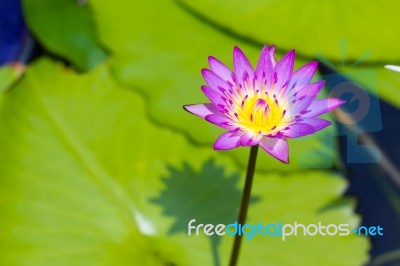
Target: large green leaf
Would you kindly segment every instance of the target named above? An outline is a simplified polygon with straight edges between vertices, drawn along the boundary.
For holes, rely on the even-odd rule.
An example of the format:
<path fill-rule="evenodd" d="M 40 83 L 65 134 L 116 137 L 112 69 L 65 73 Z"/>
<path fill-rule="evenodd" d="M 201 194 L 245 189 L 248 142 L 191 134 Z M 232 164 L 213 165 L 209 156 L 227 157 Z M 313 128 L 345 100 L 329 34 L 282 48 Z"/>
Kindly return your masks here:
<path fill-rule="evenodd" d="M 134 92 L 122 88 L 111 79 L 107 66 L 102 65 L 86 75 L 78 75 L 48 60 L 41 60 L 31 66 L 22 80 L 6 94 L 0 107 L 0 163 L 0 257 L 0 264 L 9 266 L 76 265 L 217 265 L 217 260 L 226 265 L 233 238 L 227 236 L 217 239 L 200 236 L 187 236 L 186 229 L 187 219 L 194 218 L 200 221 L 229 222 L 228 217 L 236 217 L 236 207 L 240 193 L 238 178 L 244 176 L 227 157 L 222 157 L 210 149 L 192 146 L 184 137 L 170 130 L 156 127 L 146 119 L 145 102 Z M 254 184 L 254 202 L 249 211 L 249 222 L 268 222 L 345 223 L 356 226 L 358 220 L 351 200 L 339 200 L 347 184 L 340 176 L 324 171 L 299 171 L 282 176 L 271 172 L 267 175 L 257 174 Z M 260 265 L 290 265 L 295 260 L 297 265 L 359 265 L 366 261 L 368 245 L 367 238 L 351 235 L 346 237 L 299 237 L 284 241 L 274 237 L 257 237 L 242 244 L 241 264 Z"/>
<path fill-rule="evenodd" d="M 295 48 L 301 57 L 311 59 L 321 55 L 333 62 L 340 71 L 345 63 L 347 72 L 369 70 L 375 72 L 380 96 L 400 108 L 400 76 L 382 68 L 386 64 L 400 64 L 400 53 L 399 44 L 400 34 L 398 27 L 397 16 L 399 5 L 397 1 L 386 1 L 383 5 L 378 3 L 366 4 L 363 0 L 351 1 L 340 0 L 320 1 L 311 0 L 303 1 L 290 0 L 276 1 L 262 1 L 258 0 L 242 1 L 231 0 L 225 1 L 210 0 L 200 1 L 179 0 L 181 7 L 187 11 L 199 17 L 211 25 L 225 29 L 235 36 L 241 37 L 255 43 L 267 42 L 276 44 L 279 51 Z M 376 88 L 372 88 L 356 76 L 355 80 L 376 94 Z M 349 68 L 353 63 L 357 66 Z"/>
<path fill-rule="evenodd" d="M 207 67 L 207 57 L 211 54 L 230 65 L 232 49 L 235 45 L 241 46 L 254 64 L 257 60 L 259 50 L 203 23 L 181 9 L 172 1 L 167 0 L 157 1 L 136 1 L 128 3 L 124 1 L 111 2 L 94 0 L 90 2 L 101 39 L 104 43 L 113 53 L 112 65 L 118 79 L 125 83 L 141 90 L 148 102 L 150 116 L 160 124 L 172 126 L 185 134 L 193 140 L 210 146 L 223 130 L 181 110 L 184 104 L 207 102 L 208 100 L 199 89 L 204 82 L 200 73 L 201 68 Z M 259 167 L 266 169 L 278 169 L 284 171 L 305 167 L 331 167 L 336 157 L 332 136 L 336 133 L 333 126 L 317 134 L 300 140 L 291 140 L 291 166 L 286 166 L 270 156 L 264 153 L 260 157 Z M 246 153 L 243 148 L 221 153 L 233 155 L 239 163 L 243 165 L 247 162 Z M 300 60 L 298 64 L 305 63 Z"/>
<path fill-rule="evenodd" d="M 4 92 L 5 91 L 11 87 L 20 77 L 24 72 L 26 67 L 22 64 L 18 63 L 14 64 L 11 64 L 3 66 L 0 69 L 0 93 Z"/>
<path fill-rule="evenodd" d="M 361 64 L 360 66 L 354 67 L 338 67 L 338 71 L 343 71 L 343 74 L 354 80 L 364 88 L 371 92 L 374 96 L 381 97 L 386 101 L 399 108 L 400 108 L 400 74 L 396 72 L 392 71 L 381 66 L 373 68 Z M 359 73 L 370 73 L 370 76 L 366 77 L 365 75 L 359 75 Z M 371 82 L 371 78 L 374 80 Z"/>
<path fill-rule="evenodd" d="M 268 1 L 253 0 L 245 1 L 229 0 L 225 1 L 211 0 L 197 1 L 179 0 L 183 7 L 209 19 L 213 23 L 260 42 L 273 42 L 281 49 L 289 49 L 296 48 L 300 54 L 313 58 L 318 52 L 333 60 L 340 62 L 345 55 L 351 62 L 359 59 L 360 53 L 371 51 L 370 56 L 366 60 L 370 62 L 388 62 L 395 59 L 400 62 L 400 51 L 398 44 L 400 33 L 397 29 L 398 25 L 397 15 L 399 6 L 397 1 L 386 1 L 384 5 L 377 2 L 368 4 L 361 0 L 350 1 L 340 0 L 319 1 L 315 0 L 298 1 L 294 0 Z M 339 45 L 344 39 L 349 45 L 341 52 Z"/>
<path fill-rule="evenodd" d="M 106 53 L 99 44 L 94 30 L 93 23 L 87 5 L 83 4 L 79 5 L 79 1 L 67 0 L 59 0 L 55 1 L 51 0 L 23 0 L 25 18 L 30 29 L 42 45 L 51 52 L 69 61 L 81 70 L 86 70 L 91 68 L 101 61 L 106 57 Z"/>

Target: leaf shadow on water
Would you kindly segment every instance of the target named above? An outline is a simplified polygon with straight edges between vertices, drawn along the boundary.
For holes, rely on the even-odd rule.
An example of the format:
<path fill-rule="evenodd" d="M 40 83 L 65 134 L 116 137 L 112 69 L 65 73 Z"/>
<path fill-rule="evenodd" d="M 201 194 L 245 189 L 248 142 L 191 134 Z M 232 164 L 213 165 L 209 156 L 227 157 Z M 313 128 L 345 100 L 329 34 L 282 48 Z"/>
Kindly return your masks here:
<path fill-rule="evenodd" d="M 227 174 L 222 166 L 218 166 L 213 159 L 209 159 L 202 165 L 200 170 L 197 170 L 185 161 L 181 170 L 172 166 L 167 166 L 168 172 L 167 176 L 161 177 L 165 187 L 156 198 L 151 198 L 150 202 L 157 204 L 163 208 L 163 214 L 167 216 L 174 217 L 175 221 L 169 229 L 168 234 L 183 233 L 188 234 L 188 222 L 193 219 L 196 219 L 194 225 L 203 224 L 227 224 L 235 222 L 238 214 L 241 196 L 241 191 L 238 187 L 240 178 L 240 173 L 235 173 Z M 215 266 L 221 265 L 218 252 L 218 248 L 221 242 L 220 236 L 212 235 L 210 238 L 213 260 Z M 260 197 L 251 197 L 251 204 L 259 201 Z"/>

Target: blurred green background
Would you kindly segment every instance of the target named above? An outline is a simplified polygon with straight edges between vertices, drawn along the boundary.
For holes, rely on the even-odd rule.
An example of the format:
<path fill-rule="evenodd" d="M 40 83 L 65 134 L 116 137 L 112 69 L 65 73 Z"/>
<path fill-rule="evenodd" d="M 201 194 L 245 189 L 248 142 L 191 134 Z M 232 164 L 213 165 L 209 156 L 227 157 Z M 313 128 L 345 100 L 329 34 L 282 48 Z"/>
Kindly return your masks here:
<path fill-rule="evenodd" d="M 232 49 L 236 45 L 242 48 L 254 65 L 264 44 L 276 44 L 278 58 L 293 47 L 297 53 L 296 68 L 318 58 L 333 71 L 369 90 L 370 96 L 380 98 L 396 118 L 400 104 L 400 74 L 382 68 L 386 64 L 400 64 L 398 13 L 399 1 L 307 1 L 169 0 L 148 1 L 64 0 L 8 0 L 1 4 L 0 49 L 2 53 L 0 75 L 0 266 L 80 265 L 227 265 L 234 237 L 209 238 L 204 236 L 192 237 L 187 236 L 187 222 L 194 218 L 199 223 L 230 223 L 236 220 L 249 149 L 241 148 L 230 151 L 212 151 L 212 143 L 223 131 L 183 111 L 183 104 L 207 102 L 199 87 L 204 83 L 200 71 L 207 66 L 207 56 L 212 55 L 231 66 Z M 382 218 L 391 221 L 379 243 L 383 248 L 373 250 L 374 239 L 355 235 L 344 237 L 293 237 L 284 242 L 279 238 L 259 236 L 243 243 L 238 265 L 393 265 L 400 257 L 400 243 L 395 241 L 400 231 L 400 192 L 388 175 L 383 174 L 382 165 L 376 164 L 377 172 L 360 172 L 381 179 L 376 193 L 371 182 L 363 192 L 348 187 L 355 174 L 344 157 L 340 123 L 327 115 L 334 125 L 312 136 L 290 141 L 290 165 L 283 164 L 263 152 L 259 152 L 248 222 L 282 223 L 347 223 L 355 227 L 363 223 L 363 214 L 377 218 L 373 222 L 381 223 L 373 209 L 367 206 L 364 213 L 357 209 L 360 196 L 377 195 Z M 359 74 L 361 70 L 373 73 L 374 83 Z M 381 129 L 392 138 L 400 131 L 398 126 L 391 131 Z"/>

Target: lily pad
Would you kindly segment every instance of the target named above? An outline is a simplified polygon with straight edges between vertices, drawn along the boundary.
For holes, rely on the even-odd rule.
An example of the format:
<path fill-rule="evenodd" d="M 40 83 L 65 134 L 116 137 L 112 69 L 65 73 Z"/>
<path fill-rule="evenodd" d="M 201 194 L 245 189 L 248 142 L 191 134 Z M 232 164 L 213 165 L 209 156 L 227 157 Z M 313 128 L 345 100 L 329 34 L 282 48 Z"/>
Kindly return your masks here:
<path fill-rule="evenodd" d="M 392 60 L 400 61 L 400 49 L 398 49 L 398 41 L 400 37 L 400 33 L 397 29 L 398 21 L 397 16 L 399 4 L 395 1 L 388 1 L 383 5 L 376 2 L 368 5 L 362 0 L 350 1 L 342 0 L 336 1 L 332 0 L 322 2 L 314 0 L 298 1 L 294 0 L 272 1 L 262 1 L 258 0 L 242 1 L 231 0 L 225 1 L 211 0 L 199 1 L 177 0 L 186 10 L 210 20 L 214 24 L 228 29 L 242 36 L 261 42 L 273 42 L 281 49 L 286 50 L 296 48 L 302 56 L 313 58 L 319 53 L 332 60 L 339 62 L 346 59 L 354 62 L 358 60 L 361 52 L 370 51 L 370 56 L 366 58 L 367 62 L 383 63 Z M 345 41 L 349 45 L 345 47 L 338 46 Z"/>
<path fill-rule="evenodd" d="M 90 3 L 101 40 L 113 54 L 111 64 L 118 80 L 142 92 L 146 97 L 151 118 L 161 125 L 166 125 L 184 133 L 188 138 L 197 144 L 203 144 L 209 147 L 223 131 L 199 118 L 193 116 L 182 110 L 184 104 L 209 102 L 200 89 L 201 85 L 205 83 L 200 72 L 202 68 L 207 67 L 207 57 L 211 54 L 230 65 L 232 61 L 232 50 L 235 45 L 241 46 L 254 64 L 257 60 L 261 47 L 255 47 L 243 41 L 233 38 L 221 30 L 216 29 L 183 10 L 173 1 L 164 0 L 160 1 L 134 1 L 128 3 L 124 1 L 111 2 L 94 0 Z M 331 127 L 315 135 L 291 142 L 291 163 L 288 167 L 265 153 L 261 155 L 258 167 L 265 170 L 274 169 L 285 171 L 306 167 L 313 167 L 320 168 L 332 166 L 337 155 L 332 137 L 335 133 L 335 126 Z M 221 153 L 235 158 L 238 163 L 246 165 L 248 153 L 245 148 Z M 301 60 L 297 60 L 297 66 L 305 62 Z"/>
<path fill-rule="evenodd" d="M 207 21 L 215 27 L 224 28 L 232 34 L 255 43 L 272 42 L 277 45 L 279 51 L 295 48 L 303 60 L 311 60 L 321 55 L 335 64 L 339 70 L 343 70 L 342 65 L 346 64 L 345 71 L 356 72 L 368 70 L 373 71 L 377 74 L 377 81 L 379 88 L 379 95 L 389 102 L 400 108 L 400 76 L 383 69 L 384 64 L 400 64 L 400 50 L 398 46 L 400 34 L 397 28 L 397 17 L 398 3 L 394 1 L 389 1 L 383 5 L 377 3 L 366 5 L 363 0 L 353 1 L 326 1 L 322 2 L 311 0 L 298 2 L 294 0 L 274 1 L 261 1 L 257 0 L 243 1 L 230 0 L 226 1 L 209 0 L 197 1 L 179 0 L 181 7 L 187 11 Z M 377 88 L 372 88 L 365 83 L 366 88 L 375 93 Z M 355 78 L 356 82 L 363 83 L 362 79 Z"/>
<path fill-rule="evenodd" d="M 65 59 L 74 65 L 80 70 L 88 70 L 106 58 L 106 53 L 99 43 L 96 36 L 92 19 L 87 5 L 84 1 L 62 0 L 55 1 L 49 0 L 43 0 L 39 1 L 31 0 L 24 0 L 23 3 L 25 18 L 30 29 L 40 43 L 42 45 L 51 52 Z"/>
<path fill-rule="evenodd" d="M 64 265 L 210 265 L 227 264 L 233 237 L 221 237 L 213 255 L 210 238 L 203 236 L 189 236 L 185 232 L 172 228 L 177 222 L 182 224 L 180 208 L 187 207 L 198 210 L 199 215 L 214 221 L 235 215 L 231 200 L 238 201 L 237 189 L 241 189 L 243 173 L 227 157 L 219 156 L 212 149 L 193 146 L 180 134 L 155 126 L 146 118 L 145 101 L 137 94 L 114 82 L 107 66 L 103 64 L 85 75 L 78 75 L 66 68 L 47 59 L 43 59 L 30 66 L 23 79 L 4 96 L 0 109 L 0 162 L 0 218 L 0 264 L 9 266 Z M 298 171 L 291 174 L 281 175 L 277 173 L 259 174 L 255 178 L 253 195 L 259 199 L 249 209 L 249 222 L 301 222 L 346 223 L 356 227 L 359 219 L 354 213 L 354 203 L 340 198 L 347 184 L 344 178 L 327 171 Z M 351 234 L 345 237 L 297 237 L 284 242 L 280 238 L 257 237 L 244 243 L 240 262 L 254 265 L 288 265 L 295 259 L 297 265 L 359 265 L 367 260 L 368 240 Z M 154 200 L 168 194 L 168 201 Z M 206 182 L 193 182 L 193 178 L 201 178 Z M 166 182 L 178 176 L 177 182 Z M 184 196 L 186 186 L 191 193 Z M 173 193 L 164 192 L 181 187 Z M 210 178 L 214 174 L 215 183 Z"/>
<path fill-rule="evenodd" d="M 1 80 L 0 87 L 0 93 L 5 91 L 11 87 L 21 76 L 24 72 L 25 71 L 25 67 L 23 64 L 19 63 L 15 63 L 13 64 L 9 64 L 1 67 L 0 70 L 0 82 Z"/>
<path fill-rule="evenodd" d="M 400 74 L 385 68 L 382 66 L 372 68 L 361 64 L 360 66 L 354 67 L 339 67 L 338 70 L 342 73 L 355 81 L 359 84 L 364 88 L 376 96 L 381 98 L 398 108 L 400 108 Z M 360 72 L 366 72 L 372 74 L 367 79 L 364 75 L 359 75 Z M 371 78 L 375 79 L 371 84 Z"/>

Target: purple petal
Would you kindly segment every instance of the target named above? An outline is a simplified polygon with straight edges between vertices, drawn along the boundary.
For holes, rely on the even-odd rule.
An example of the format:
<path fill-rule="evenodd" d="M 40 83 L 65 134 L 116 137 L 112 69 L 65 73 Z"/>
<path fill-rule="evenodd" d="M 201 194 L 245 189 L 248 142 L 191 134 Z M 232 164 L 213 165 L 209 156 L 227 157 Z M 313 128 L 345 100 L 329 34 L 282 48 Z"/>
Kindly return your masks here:
<path fill-rule="evenodd" d="M 222 78 L 212 71 L 211 71 L 207 69 L 202 69 L 202 74 L 209 87 L 220 93 L 222 93 L 230 87 L 227 82 L 222 79 Z"/>
<path fill-rule="evenodd" d="M 318 66 L 318 62 L 311 62 L 307 64 L 298 69 L 293 75 L 291 79 L 290 83 L 288 87 L 289 89 L 293 89 L 295 90 L 296 89 L 292 88 L 294 86 L 298 88 L 302 87 L 309 84 L 309 83 L 313 77 Z"/>
<path fill-rule="evenodd" d="M 215 142 L 213 148 L 216 150 L 226 150 L 235 148 L 241 145 L 239 139 L 240 141 L 241 134 L 237 132 L 226 132 L 221 135 L 218 138 Z"/>
<path fill-rule="evenodd" d="M 290 108 L 289 109 L 291 116 L 294 116 L 298 114 L 302 111 L 309 107 L 310 105 L 315 99 L 323 87 L 325 83 L 325 81 L 321 80 L 306 86 L 300 91 L 299 91 L 297 95 L 290 98 L 289 99 Z"/>
<path fill-rule="evenodd" d="M 272 84 L 272 80 L 273 66 L 271 61 L 270 52 L 270 51 L 267 46 L 264 46 L 261 53 L 256 69 L 255 74 L 256 75 L 259 87 L 261 87 L 264 77 L 267 81 L 267 87 L 271 86 Z"/>
<path fill-rule="evenodd" d="M 241 50 L 237 47 L 235 47 L 233 53 L 233 61 L 235 73 L 238 82 L 241 86 L 245 85 L 243 84 L 244 82 L 243 81 L 248 78 L 248 79 L 253 80 L 254 76 L 254 71 L 250 63 L 247 58 Z"/>
<path fill-rule="evenodd" d="M 224 64 L 217 59 L 211 56 L 208 59 L 209 64 L 212 71 L 224 80 L 230 82 L 232 85 L 233 83 L 232 74 L 233 76 L 233 74 L 231 70 Z"/>
<path fill-rule="evenodd" d="M 283 131 L 283 132 L 286 137 L 292 138 L 296 138 L 311 134 L 312 134 L 316 131 L 312 125 L 305 123 L 301 122 L 290 125 L 286 130 Z"/>
<path fill-rule="evenodd" d="M 293 71 L 294 62 L 295 56 L 295 52 L 296 51 L 292 50 L 285 54 L 282 58 L 276 65 L 274 69 L 274 75 L 277 75 L 273 78 L 276 78 L 276 89 L 280 90 L 283 86 L 288 85 L 288 83 L 292 75 Z"/>
<path fill-rule="evenodd" d="M 283 132 L 286 137 L 292 138 L 296 138 L 312 134 L 332 124 L 331 123 L 331 122 L 327 120 L 311 117 L 313 118 L 302 118 L 301 121 L 291 125 L 286 129 Z"/>
<path fill-rule="evenodd" d="M 205 95 L 218 107 L 223 108 L 226 104 L 224 100 L 222 99 L 222 95 L 213 89 L 210 88 L 206 86 L 202 86 L 201 88 Z"/>
<path fill-rule="evenodd" d="M 331 111 L 341 105 L 347 102 L 339 98 L 325 98 L 323 99 L 317 99 L 312 102 L 307 109 L 311 111 L 307 113 L 303 116 L 308 117 L 316 117 L 323 114 Z"/>
<path fill-rule="evenodd" d="M 289 163 L 289 161 L 288 154 L 289 156 L 288 148 L 288 144 L 286 139 L 280 138 L 272 138 L 264 137 L 259 144 L 264 150 L 274 157 L 281 161 L 285 163 Z"/>
<path fill-rule="evenodd" d="M 202 118 L 204 118 L 208 115 L 215 114 L 220 114 L 220 113 L 216 107 L 215 108 L 214 104 L 208 103 L 204 103 L 206 104 L 201 104 L 185 105 L 184 108 L 187 111 Z"/>
<path fill-rule="evenodd" d="M 226 129 L 231 130 L 235 129 L 235 127 L 236 126 L 232 125 L 232 121 L 227 117 L 224 115 L 216 114 L 206 115 L 205 120 L 206 120 L 218 126 Z"/>
<path fill-rule="evenodd" d="M 304 96 L 317 96 L 325 84 L 325 80 L 320 80 L 303 87 L 298 93 L 296 97 L 299 98 L 303 97 Z"/>
<path fill-rule="evenodd" d="M 242 146 L 253 146 L 258 144 L 261 140 L 263 136 L 260 134 L 254 134 L 250 132 L 246 132 L 243 134 L 242 135 L 240 139 L 240 142 Z"/>
<path fill-rule="evenodd" d="M 275 51 L 275 46 L 273 45 L 269 47 L 269 52 L 272 65 L 274 67 L 276 66 L 276 62 Z"/>
<path fill-rule="evenodd" d="M 306 123 L 310 125 L 314 128 L 315 131 L 318 131 L 323 129 L 332 124 L 330 121 L 324 119 L 313 117 L 311 118 L 304 118 L 302 119 L 302 123 Z"/>

